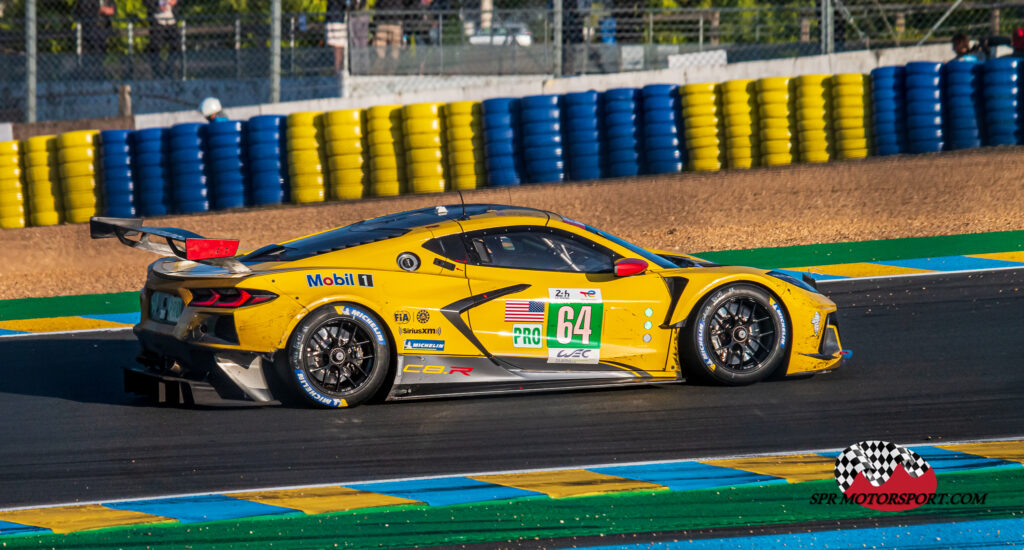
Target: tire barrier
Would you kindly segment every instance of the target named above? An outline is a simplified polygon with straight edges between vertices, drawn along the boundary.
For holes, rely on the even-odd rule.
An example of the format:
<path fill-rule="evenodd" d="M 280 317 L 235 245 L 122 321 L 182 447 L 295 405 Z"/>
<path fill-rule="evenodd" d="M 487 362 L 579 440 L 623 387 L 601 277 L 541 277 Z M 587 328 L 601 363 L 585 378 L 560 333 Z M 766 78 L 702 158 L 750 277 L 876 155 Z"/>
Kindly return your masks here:
<path fill-rule="evenodd" d="M 798 129 L 793 111 L 795 104 L 791 91 L 791 79 L 787 77 L 770 77 L 757 80 L 758 111 L 760 118 L 761 166 L 777 166 L 791 164 L 794 160 L 794 154 Z"/>
<path fill-rule="evenodd" d="M 95 130 L 81 130 L 60 134 L 57 139 L 60 183 L 65 220 L 70 223 L 82 223 L 98 213 L 99 197 L 97 182 L 97 163 L 96 147 L 99 132 Z"/>
<path fill-rule="evenodd" d="M 136 209 L 139 216 L 161 216 L 171 212 L 171 180 L 168 163 L 168 130 L 163 127 L 133 131 L 130 139 L 132 172 L 134 177 Z"/>
<path fill-rule="evenodd" d="M 368 143 L 371 174 L 370 178 L 372 195 L 377 196 L 397 196 L 407 191 L 406 162 L 404 139 L 402 132 L 402 107 L 398 105 L 382 105 L 370 108 L 367 113 Z"/>
<path fill-rule="evenodd" d="M 685 143 L 689 168 L 695 171 L 716 171 L 721 169 L 723 164 L 723 132 L 721 115 L 720 86 L 715 83 L 688 84 L 679 89 L 681 93 Z"/>
<path fill-rule="evenodd" d="M 522 148 L 523 170 L 527 183 L 555 183 L 565 181 L 565 161 L 563 155 L 563 149 L 561 123 L 561 97 L 557 95 L 524 96 L 519 102 L 520 112 L 520 137 Z"/>
<path fill-rule="evenodd" d="M 833 84 L 831 75 L 814 74 L 801 76 L 792 79 L 795 98 L 795 116 L 798 133 L 796 137 L 797 149 L 797 157 L 801 162 L 812 163 L 821 163 L 830 161 L 835 154 L 835 140 L 833 132 Z"/>
<path fill-rule="evenodd" d="M 245 127 L 245 142 L 250 181 L 250 200 L 253 205 L 261 205 L 280 204 L 287 200 L 287 181 L 288 171 L 284 154 L 287 150 L 286 129 L 286 117 L 277 115 L 261 115 L 249 119 Z"/>
<path fill-rule="evenodd" d="M 291 184 L 290 195 L 292 202 L 299 204 L 322 202 L 325 200 L 325 188 L 324 167 L 326 163 L 324 148 L 325 139 L 322 112 L 299 112 L 288 115 L 286 122 L 286 146 L 289 171 L 289 180 Z"/>
<path fill-rule="evenodd" d="M 484 149 L 483 117 L 482 104 L 477 101 L 460 101 L 447 104 L 444 109 L 446 132 L 445 142 L 447 150 L 449 182 L 452 190 L 467 190 L 486 186 L 486 173 Z"/>
<path fill-rule="evenodd" d="M 57 146 L 57 136 L 53 135 L 31 137 L 23 142 L 23 159 L 25 186 L 29 209 L 29 223 L 34 226 L 54 225 L 63 222 L 63 213 L 62 194 L 59 184 Z"/>
<path fill-rule="evenodd" d="M 605 166 L 601 133 L 601 120 L 600 97 L 597 91 L 590 91 L 569 93 L 562 96 L 561 103 L 562 112 L 563 148 L 568 168 L 568 180 L 573 181 L 597 180 L 605 177 Z"/>
<path fill-rule="evenodd" d="M 684 157 L 681 137 L 681 98 L 678 87 L 674 85 L 657 84 L 645 86 L 641 90 L 643 111 L 642 120 L 642 133 L 644 148 L 645 174 L 660 174 L 681 172 L 684 167 Z"/>
<path fill-rule="evenodd" d="M 866 158 L 871 152 L 871 130 L 872 124 L 870 102 L 870 80 L 866 75 L 858 73 L 845 73 L 832 76 L 832 90 L 833 100 L 832 123 L 834 127 L 835 150 L 836 158 L 843 160 Z"/>
<path fill-rule="evenodd" d="M 905 87 L 906 109 L 905 113 L 908 142 L 908 152 L 915 153 L 939 152 L 945 149 L 944 119 L 942 106 L 943 98 L 941 81 L 942 63 L 922 62 L 911 62 L 906 65 Z"/>
<path fill-rule="evenodd" d="M 986 61 L 983 66 L 983 84 L 982 88 L 984 108 L 985 145 L 1018 145 L 1024 143 L 1024 131 L 1020 114 L 1020 78 L 1022 66 L 1019 58 L 999 58 Z"/>
<path fill-rule="evenodd" d="M 520 185 L 523 181 L 521 151 L 518 145 L 519 123 L 519 98 L 496 98 L 482 101 L 485 162 L 489 184 L 494 187 L 500 187 Z"/>
<path fill-rule="evenodd" d="M 642 173 L 643 157 L 642 140 L 640 119 L 641 115 L 640 94 L 638 89 L 632 88 L 609 89 L 601 94 L 601 103 L 604 119 L 604 131 L 601 135 L 605 157 L 605 173 L 607 177 L 622 177 L 635 176 Z"/>
<path fill-rule="evenodd" d="M 21 147 L 18 141 L 0 142 L 0 228 L 20 228 L 26 226 L 25 198 L 22 183 L 21 157 L 20 153 Z"/>
<path fill-rule="evenodd" d="M 210 207 L 208 195 L 205 157 L 203 152 L 207 128 L 205 124 L 195 123 L 183 123 L 171 127 L 168 132 L 168 164 L 170 169 L 171 187 L 171 209 L 173 213 L 192 213 L 208 211 Z"/>
<path fill-rule="evenodd" d="M 244 159 L 243 123 L 240 121 L 216 120 L 209 123 L 206 129 L 204 156 L 209 177 L 209 193 L 211 208 L 218 210 L 242 207 L 246 205 L 246 173 Z"/>
<path fill-rule="evenodd" d="M 328 173 L 329 197 L 335 200 L 355 200 L 367 196 L 369 185 L 369 162 L 367 158 L 365 112 L 360 109 L 347 109 L 325 113 L 326 153 Z"/>
<path fill-rule="evenodd" d="M 975 59 L 970 60 L 956 60 L 948 62 L 943 66 L 943 107 L 944 127 L 946 139 L 945 150 L 951 150 L 981 147 L 983 139 L 984 115 L 983 110 L 982 85 L 984 65 Z"/>
<path fill-rule="evenodd" d="M 723 82 L 721 86 L 722 104 L 722 119 L 724 123 L 724 148 L 727 167 L 731 169 L 745 169 L 760 165 L 760 128 L 755 81 L 748 79 Z"/>
<path fill-rule="evenodd" d="M 419 103 L 402 107 L 402 124 L 408 185 L 408 189 L 413 193 L 437 193 L 444 192 L 446 188 L 447 165 L 447 155 L 443 146 L 442 137 L 446 133 L 442 118 L 443 103 Z"/>
<path fill-rule="evenodd" d="M 547 182 L 578 181 L 694 170 L 738 169 L 910 153 L 934 152 L 992 145 L 1024 145 L 1019 58 L 1002 58 L 985 61 L 917 62 L 873 69 L 870 73 L 780 77 L 685 85 L 665 84 L 551 95 L 408 105 L 382 105 L 364 109 L 256 116 L 245 122 L 228 121 L 128 131 L 80 131 L 0 143 L 0 229 L 84 221 L 98 213 L 114 217 L 155 216 L 285 202 L 305 203 L 382 196 Z"/>
<path fill-rule="evenodd" d="M 907 152 L 905 117 L 905 68 L 901 65 L 875 68 L 871 73 L 872 133 L 874 137 L 873 150 L 875 155 L 883 156 L 901 154 Z"/>
<path fill-rule="evenodd" d="M 136 212 L 134 192 L 135 186 L 131 163 L 129 140 L 132 132 L 125 130 L 108 130 L 99 132 L 100 187 L 102 198 L 102 212 L 104 216 L 119 217 L 134 217 Z"/>

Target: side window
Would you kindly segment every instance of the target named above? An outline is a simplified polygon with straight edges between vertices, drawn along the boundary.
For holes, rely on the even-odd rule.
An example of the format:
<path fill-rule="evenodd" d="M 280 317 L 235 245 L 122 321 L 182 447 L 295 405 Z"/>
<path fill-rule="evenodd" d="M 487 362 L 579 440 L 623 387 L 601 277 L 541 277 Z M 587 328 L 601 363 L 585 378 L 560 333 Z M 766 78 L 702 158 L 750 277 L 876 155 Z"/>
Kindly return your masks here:
<path fill-rule="evenodd" d="M 454 234 L 433 239 L 424 243 L 423 247 L 439 255 L 459 263 L 467 263 L 469 260 L 468 252 L 465 247 L 464 242 L 460 234 Z"/>
<path fill-rule="evenodd" d="M 612 272 L 617 255 L 605 248 L 584 238 L 568 233 L 541 227 L 513 227 L 499 230 L 489 230 L 472 233 L 467 236 L 476 260 L 480 265 L 498 267 L 565 272 L 596 273 Z"/>

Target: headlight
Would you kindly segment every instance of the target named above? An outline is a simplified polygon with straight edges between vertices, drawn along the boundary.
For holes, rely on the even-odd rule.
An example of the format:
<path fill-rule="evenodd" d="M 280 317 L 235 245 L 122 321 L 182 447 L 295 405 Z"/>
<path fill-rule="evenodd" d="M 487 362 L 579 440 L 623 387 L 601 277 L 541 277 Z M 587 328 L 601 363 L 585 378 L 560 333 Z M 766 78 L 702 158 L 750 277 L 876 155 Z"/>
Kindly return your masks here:
<path fill-rule="evenodd" d="M 820 293 L 817 288 L 797 278 L 785 273 L 778 271 L 770 271 L 766 274 L 813 293 Z"/>

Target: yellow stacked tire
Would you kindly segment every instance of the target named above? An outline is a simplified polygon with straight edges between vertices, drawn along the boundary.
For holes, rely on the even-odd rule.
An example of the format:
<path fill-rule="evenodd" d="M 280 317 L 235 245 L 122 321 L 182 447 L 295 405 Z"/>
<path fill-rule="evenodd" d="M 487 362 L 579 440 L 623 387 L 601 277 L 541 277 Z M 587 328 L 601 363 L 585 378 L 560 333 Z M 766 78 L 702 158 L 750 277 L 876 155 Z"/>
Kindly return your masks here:
<path fill-rule="evenodd" d="M 53 135 L 31 137 L 22 143 L 23 158 L 22 162 L 26 196 L 28 201 L 29 224 L 34 226 L 55 225 L 63 221 L 63 207 L 59 183 L 57 145 L 57 137 Z"/>
<path fill-rule="evenodd" d="M 461 101 L 447 104 L 444 110 L 446 130 L 446 147 L 451 188 L 456 190 L 473 189 L 484 186 L 486 181 L 484 161 L 484 151 L 481 102 L 475 101 Z"/>
<path fill-rule="evenodd" d="M 434 193 L 446 191 L 447 155 L 445 151 L 442 136 L 445 136 L 445 126 L 442 120 L 442 110 L 444 105 L 440 103 L 421 103 L 404 106 L 403 111 L 403 127 L 404 133 L 407 175 L 410 189 L 412 193 Z"/>
<path fill-rule="evenodd" d="M 828 162 L 835 153 L 832 120 L 832 84 L 831 75 L 816 74 L 797 77 L 793 79 L 796 102 L 797 137 L 798 157 L 801 162 L 816 163 Z"/>
<path fill-rule="evenodd" d="M 796 120 L 794 114 L 794 99 L 790 89 L 791 81 L 790 77 L 770 77 L 757 80 L 757 95 L 760 132 L 761 166 L 776 166 L 792 164 L 795 157 Z"/>
<path fill-rule="evenodd" d="M 749 168 L 759 165 L 760 149 L 760 138 L 759 117 L 756 93 L 756 81 L 747 79 L 723 82 L 720 87 L 722 100 L 722 117 L 724 129 L 724 146 L 726 165 L 730 168 Z"/>
<path fill-rule="evenodd" d="M 292 201 L 298 204 L 322 202 L 326 199 L 324 170 L 326 165 L 326 138 L 324 128 L 323 114 L 318 112 L 299 112 L 288 115 L 286 123 L 286 138 L 288 167 Z"/>
<path fill-rule="evenodd" d="M 833 99 L 832 103 L 836 142 L 836 156 L 840 159 L 854 159 L 867 157 L 871 148 L 871 116 L 870 107 L 871 101 L 870 80 L 867 75 L 855 73 L 834 74 L 832 89 Z"/>
<path fill-rule="evenodd" d="M 721 107 L 719 85 L 715 83 L 699 83 L 680 87 L 683 120 L 685 131 L 685 144 L 688 154 L 688 166 L 694 171 L 716 171 L 722 169 L 723 149 L 722 130 L 720 122 Z"/>
<path fill-rule="evenodd" d="M 406 177 L 405 146 L 402 128 L 402 105 L 381 105 L 372 107 L 367 110 L 367 145 L 369 150 L 371 193 L 375 196 L 395 196 L 406 192 Z"/>
<path fill-rule="evenodd" d="M 22 183 L 22 174 L 20 152 L 20 145 L 18 141 L 0 142 L 0 228 L 20 228 L 26 225 L 24 193 Z"/>
<path fill-rule="evenodd" d="M 367 194 L 369 181 L 369 165 L 365 140 L 366 134 L 364 111 L 359 108 L 327 112 L 324 117 L 327 141 L 326 150 L 328 171 L 329 193 L 331 199 L 350 200 L 363 198 Z"/>
<path fill-rule="evenodd" d="M 59 165 L 60 185 L 64 210 L 64 221 L 71 223 L 84 223 L 97 214 L 99 201 L 97 178 L 98 169 L 96 148 L 99 132 L 95 130 L 84 130 L 65 133 L 57 137 L 57 156 Z"/>

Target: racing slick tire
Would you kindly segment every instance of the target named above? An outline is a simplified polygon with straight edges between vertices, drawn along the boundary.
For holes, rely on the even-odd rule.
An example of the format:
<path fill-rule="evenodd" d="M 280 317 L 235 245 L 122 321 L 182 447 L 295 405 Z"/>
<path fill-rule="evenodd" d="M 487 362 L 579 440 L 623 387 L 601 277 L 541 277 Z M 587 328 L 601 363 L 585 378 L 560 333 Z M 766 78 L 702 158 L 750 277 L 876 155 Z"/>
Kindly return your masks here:
<path fill-rule="evenodd" d="M 709 293 L 694 311 L 690 320 L 680 336 L 680 361 L 689 375 L 700 381 L 726 385 L 743 385 L 758 382 L 769 376 L 786 362 L 790 341 L 789 322 L 778 300 L 761 287 L 752 284 L 736 283 L 718 288 Z"/>
<path fill-rule="evenodd" d="M 284 404 L 313 406 L 323 408 L 353 407 L 374 397 L 389 376 L 392 353 L 389 341 L 391 337 L 384 323 L 366 307 L 347 303 L 335 303 L 320 307 L 308 315 L 297 325 L 275 363 L 278 377 L 283 387 L 274 393 Z"/>

